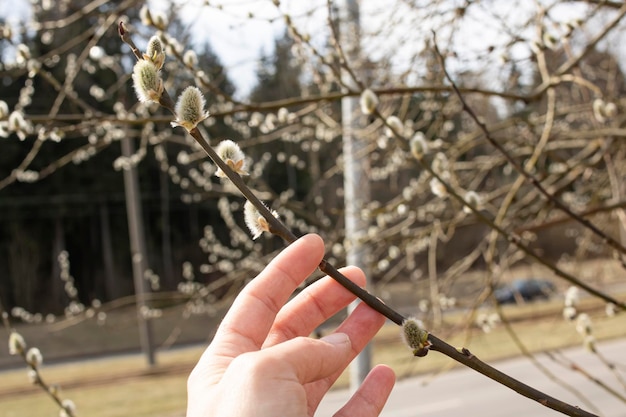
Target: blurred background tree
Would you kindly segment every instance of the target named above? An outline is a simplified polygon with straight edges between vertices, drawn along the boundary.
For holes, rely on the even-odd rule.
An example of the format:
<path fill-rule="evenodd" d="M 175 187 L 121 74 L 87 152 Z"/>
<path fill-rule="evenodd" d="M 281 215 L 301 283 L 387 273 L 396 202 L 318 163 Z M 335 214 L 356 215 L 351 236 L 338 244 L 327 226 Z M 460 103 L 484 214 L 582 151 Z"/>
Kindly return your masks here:
<path fill-rule="evenodd" d="M 362 2 L 361 60 L 348 61 L 337 37 L 342 24 L 332 1 L 307 3 L 258 1 L 244 11 L 238 5 L 204 3 L 191 9 L 175 2 L 109 1 L 32 1 L 24 4 L 22 18 L 1 19 L 0 79 L 7 112 L 0 117 L 0 299 L 7 310 L 17 305 L 31 312 L 61 314 L 71 300 L 60 277 L 59 254 L 68 251 L 79 302 L 88 305 L 95 299 L 108 302 L 133 293 L 130 256 L 121 170 L 133 164 L 139 173 L 151 281 L 154 292 L 164 292 L 156 308 L 178 302 L 193 299 L 192 312 L 213 311 L 211 305 L 231 297 L 283 245 L 274 238 L 250 239 L 241 219 L 243 200 L 230 184 L 213 176 L 215 169 L 192 139 L 170 126 L 171 116 L 154 106 L 138 103 L 129 79 L 134 59 L 117 35 L 116 24 L 125 19 L 141 48 L 154 33 L 166 42 L 165 87 L 173 97 L 190 83 L 204 90 L 212 116 L 201 126 L 214 145 L 227 138 L 237 141 L 251 160 L 248 184 L 300 234 L 313 231 L 325 237 L 332 262 L 345 263 L 340 98 L 361 95 L 360 87 L 374 89 L 381 103 L 357 135 L 367 146 L 372 199 L 360 214 L 371 224 L 366 235 L 375 292 L 384 299 L 397 299 L 400 309 L 441 327 L 445 308 L 494 305 L 493 289 L 519 275 L 514 268 L 555 282 L 560 292 L 570 285 L 515 245 L 519 241 L 551 265 L 608 292 L 618 275 L 601 272 L 624 264 L 625 184 L 624 108 L 623 5 L 617 2 L 570 1 L 542 2 L 464 2 Z M 257 53 L 253 86 L 246 92 L 229 75 L 237 69 L 227 66 L 199 26 L 207 13 L 231 20 L 235 29 L 247 34 L 247 25 L 267 24 L 277 35 L 273 45 Z M 595 234 L 541 195 L 488 140 L 452 91 L 435 50 L 433 30 L 447 67 L 467 102 L 510 156 L 569 209 L 595 224 L 604 235 Z M 461 197 L 477 192 L 480 211 L 492 224 L 467 211 L 409 155 L 407 140 L 420 135 L 429 150 L 420 161 L 439 173 Z M 137 152 L 130 158 L 121 157 L 120 139 L 132 138 Z M 347 71 L 362 75 L 357 87 L 344 85 L 341 75 Z M 392 115 L 400 122 L 395 136 L 385 124 Z M 606 244 L 606 236 L 621 242 L 622 249 Z M 602 268 L 586 267 L 592 259 L 602 259 Z M 493 224 L 508 232 L 508 237 L 494 232 Z"/>

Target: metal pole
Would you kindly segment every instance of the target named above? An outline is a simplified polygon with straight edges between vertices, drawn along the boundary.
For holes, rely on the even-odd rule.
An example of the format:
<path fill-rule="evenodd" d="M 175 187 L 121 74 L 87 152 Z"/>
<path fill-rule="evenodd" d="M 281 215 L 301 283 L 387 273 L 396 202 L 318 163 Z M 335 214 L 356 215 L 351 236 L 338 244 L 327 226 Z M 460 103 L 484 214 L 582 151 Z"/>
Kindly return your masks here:
<path fill-rule="evenodd" d="M 362 123 L 363 117 L 359 112 L 359 98 L 351 97 L 346 97 L 341 100 L 342 114 L 344 173 L 345 237 L 345 242 L 347 254 L 347 263 L 361 268 L 369 278 L 369 266 L 370 250 L 364 241 L 369 224 L 361 215 L 363 207 L 370 199 L 368 174 L 369 170 L 369 160 L 365 149 L 367 145 L 354 134 Z M 359 58 L 359 41 L 360 30 L 359 5 L 357 0 L 346 0 L 341 4 L 340 21 L 341 45 L 350 63 L 354 64 Z M 350 389 L 354 392 L 361 384 L 371 369 L 371 350 L 369 344 L 355 359 L 350 366 Z M 350 86 L 357 87 L 348 73 L 344 71 L 344 83 Z M 350 313 L 357 306 L 359 302 L 353 302 L 348 309 Z"/>
<path fill-rule="evenodd" d="M 139 338 L 142 351 L 146 357 L 147 364 L 151 367 L 156 364 L 153 341 L 151 321 L 141 312 L 147 307 L 145 294 L 149 290 L 144 275 L 147 268 L 146 247 L 140 196 L 140 190 L 136 167 L 132 164 L 124 169 L 124 181 L 131 253 L 133 276 L 135 291 Z M 132 140 L 124 137 L 121 141 L 122 153 L 124 157 L 130 158 L 134 152 Z"/>

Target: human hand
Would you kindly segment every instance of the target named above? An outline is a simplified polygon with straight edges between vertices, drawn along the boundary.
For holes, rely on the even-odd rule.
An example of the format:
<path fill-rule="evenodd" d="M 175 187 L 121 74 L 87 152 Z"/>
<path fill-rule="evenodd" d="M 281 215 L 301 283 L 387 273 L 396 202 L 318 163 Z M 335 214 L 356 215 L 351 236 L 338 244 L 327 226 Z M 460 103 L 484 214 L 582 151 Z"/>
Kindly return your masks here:
<path fill-rule="evenodd" d="M 360 304 L 335 332 L 319 340 L 307 337 L 316 327 L 351 302 L 355 297 L 329 277 L 319 280 L 288 302 L 289 297 L 301 282 L 314 271 L 323 257 L 324 245 L 319 235 L 308 235 L 293 243 L 280 253 L 238 296 L 219 327 L 213 340 L 190 375 L 188 382 L 188 404 L 187 417 L 223 417 L 227 416 L 284 417 L 313 416 L 322 398 L 349 363 L 384 324 L 385 318 L 364 304 Z M 379 416 L 395 382 L 395 376 L 391 368 L 381 365 L 373 369 L 355 394 L 334 416 Z M 346 276 L 359 285 L 364 285 L 365 278 L 361 270 L 350 266 L 342 271 Z"/>

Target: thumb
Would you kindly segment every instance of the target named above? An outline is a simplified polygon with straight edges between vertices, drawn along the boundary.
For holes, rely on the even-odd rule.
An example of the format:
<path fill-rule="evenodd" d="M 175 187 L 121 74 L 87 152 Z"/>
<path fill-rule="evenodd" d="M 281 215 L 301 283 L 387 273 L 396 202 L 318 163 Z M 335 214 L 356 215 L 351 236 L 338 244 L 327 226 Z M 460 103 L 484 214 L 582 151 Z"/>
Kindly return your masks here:
<path fill-rule="evenodd" d="M 304 384 L 328 377 L 345 368 L 349 363 L 351 356 L 352 346 L 349 336 L 344 333 L 333 333 L 320 339 L 313 339 L 306 337 L 298 337 L 258 352 L 267 355 L 267 359 L 275 364 L 281 364 L 282 371 L 297 379 L 299 383 Z"/>

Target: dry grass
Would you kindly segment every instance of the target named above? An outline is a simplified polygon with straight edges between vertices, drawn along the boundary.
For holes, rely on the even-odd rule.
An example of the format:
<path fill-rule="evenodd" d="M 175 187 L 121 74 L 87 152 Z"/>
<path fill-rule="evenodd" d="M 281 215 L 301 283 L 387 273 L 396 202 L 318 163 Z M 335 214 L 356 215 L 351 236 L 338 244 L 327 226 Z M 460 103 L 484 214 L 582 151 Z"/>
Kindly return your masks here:
<path fill-rule="evenodd" d="M 84 322 L 60 331 L 53 326 L 43 327 L 27 326 L 19 329 L 30 343 L 41 348 L 46 359 L 50 353 L 61 353 L 57 358 L 79 358 L 76 362 L 45 366 L 42 373 L 46 381 L 63 386 L 62 397 L 74 400 L 78 407 L 78 415 L 86 417 L 148 416 L 153 417 L 184 416 L 186 405 L 186 378 L 203 351 L 202 346 L 162 351 L 158 355 L 158 367 L 147 372 L 143 357 L 136 354 L 119 355 L 95 360 L 79 360 L 85 355 L 115 347 L 119 349 L 136 349 L 137 339 L 133 310 L 129 312 L 113 312 L 108 326 L 95 326 L 93 322 Z M 581 344 L 581 338 L 576 332 L 574 323 L 565 322 L 561 317 L 562 301 L 556 301 L 506 307 L 502 311 L 513 324 L 516 334 L 530 352 L 538 352 Z M 490 363 L 520 354 L 520 350 L 502 324 L 488 334 L 467 325 L 470 313 L 463 311 L 444 315 L 445 325 L 435 333 L 452 345 L 467 347 L 480 358 Z M 400 378 L 423 373 L 443 371 L 456 365 L 450 359 L 433 351 L 424 358 L 414 358 L 401 341 L 399 329 L 393 325 L 387 325 L 379 333 L 373 342 L 373 362 L 390 364 Z M 24 367 L 0 373 L 0 417 L 36 417 L 57 415 L 58 411 L 54 403 L 38 388 L 28 383 Z M 191 341 L 207 337 L 219 318 L 207 319 L 195 318 L 183 322 L 181 328 L 180 309 L 172 308 L 165 312 L 162 328 L 156 329 L 157 341 L 161 343 L 168 338 L 171 329 L 178 326 L 183 340 Z M 626 337 L 626 313 L 612 318 L 605 317 L 603 302 L 590 298 L 581 300 L 580 309 L 589 312 L 594 320 L 596 337 L 602 339 Z M 388 288 L 394 305 L 414 305 L 415 291 L 400 284 Z M 337 382 L 336 387 L 345 387 L 348 382 L 347 372 Z M 7 364 L 11 360 L 0 352 L 0 364 Z M 607 262 L 596 265 L 593 271 L 607 267 Z M 619 299 L 624 299 L 626 294 L 612 294 Z M 599 277 L 615 276 L 611 274 L 598 273 Z M 0 330 L 0 340 L 6 340 L 5 334 Z"/>
<path fill-rule="evenodd" d="M 77 402 L 79 415 L 93 417 L 119 417 L 131 415 L 137 417 L 184 416 L 186 404 L 186 377 L 203 350 L 200 346 L 169 351 L 159 355 L 159 364 L 152 374 L 145 372 L 144 359 L 138 355 L 129 355 L 44 367 L 44 375 L 47 380 L 68 387 L 62 395 Z M 528 307 L 507 309 L 510 316 L 518 320 L 520 314 L 535 316 L 539 311 L 544 318 L 519 321 L 514 324 L 516 333 L 530 351 L 535 352 L 580 344 L 581 340 L 572 323 L 567 323 L 557 314 L 544 316 L 545 310 L 558 312 L 558 303 L 545 303 Z M 449 359 L 433 351 L 425 358 L 413 358 L 400 340 L 397 326 L 390 325 L 384 327 L 374 341 L 374 362 L 391 365 L 400 378 L 421 373 L 442 371 L 454 365 Z M 44 415 L 56 415 L 56 406 L 39 390 L 34 390 L 28 384 L 25 371 L 20 369 L 0 373 L 0 416 L 5 417 L 38 417 Z M 502 325 L 487 334 L 475 329 L 452 331 L 442 336 L 453 345 L 465 346 L 482 359 L 491 362 L 508 357 L 519 355 L 519 350 Z M 626 314 L 608 319 L 599 312 L 593 316 L 597 337 L 602 339 L 626 336 Z M 1 395 L 11 389 L 21 389 L 27 391 L 14 395 Z M 337 383 L 338 388 L 346 386 L 348 378 L 344 374 Z M 459 314 L 448 319 L 463 324 L 463 316 Z"/>
<path fill-rule="evenodd" d="M 71 398 L 78 406 L 77 412 L 79 416 L 101 417 L 144 416 L 157 417 L 162 416 L 183 415 L 186 405 L 186 380 L 189 372 L 202 353 L 203 347 L 192 347 L 164 353 L 158 356 L 159 366 L 153 371 L 147 373 L 144 358 L 139 355 L 130 355 L 50 366 L 42 369 L 46 381 L 57 383 L 62 387 L 71 387 L 62 390 L 62 398 Z M 0 377 L 3 382 L 0 392 L 0 417 L 20 417 L 56 415 L 56 405 L 39 389 L 32 390 L 26 379 L 26 372 L 22 369 L 3 372 Z M 7 396 L 1 396 L 4 390 L 24 388 L 28 392 Z"/>

